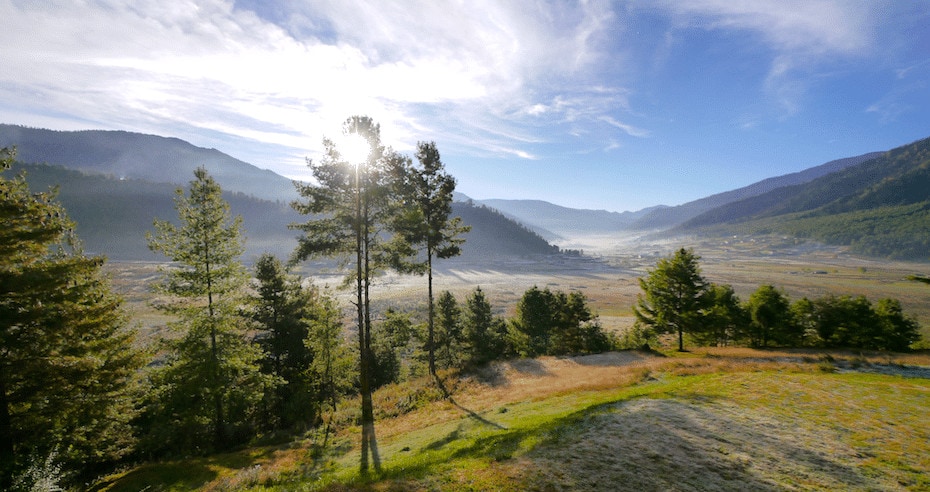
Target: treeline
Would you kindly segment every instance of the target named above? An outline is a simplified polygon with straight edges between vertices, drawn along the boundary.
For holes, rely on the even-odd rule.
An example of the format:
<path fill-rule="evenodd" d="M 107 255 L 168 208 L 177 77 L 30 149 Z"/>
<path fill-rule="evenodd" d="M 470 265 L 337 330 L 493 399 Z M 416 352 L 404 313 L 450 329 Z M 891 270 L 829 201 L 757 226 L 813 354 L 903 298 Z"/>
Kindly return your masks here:
<path fill-rule="evenodd" d="M 517 304 L 515 317 L 508 319 L 498 316 L 481 288 L 477 287 L 462 303 L 449 291 L 442 292 L 437 300 L 435 335 L 436 362 L 439 370 L 472 370 L 493 361 L 519 357 L 578 355 L 604 352 L 618 347 L 618 339 L 603 329 L 582 293 L 543 289 L 534 286 L 526 291 Z M 382 322 L 374 328 L 375 386 L 406 381 L 426 374 L 426 356 L 424 349 L 428 342 L 425 323 L 414 322 L 417 313 L 403 313 L 388 308 Z"/>
<path fill-rule="evenodd" d="M 771 285 L 762 285 L 743 303 L 730 286 L 707 282 L 701 275 L 698 256 L 691 250 L 682 248 L 671 257 L 663 259 L 639 282 L 643 291 L 634 309 L 638 323 L 627 337 L 626 344 L 647 343 L 658 333 L 678 333 L 679 350 L 684 350 L 684 335 L 699 345 L 745 345 L 762 348 L 775 346 L 788 347 L 846 348 L 874 350 L 907 351 L 911 345 L 920 340 L 920 327 L 914 318 L 904 314 L 901 303 L 894 299 L 883 299 L 874 304 L 865 297 L 827 295 L 816 299 L 803 298 L 792 301 L 784 291 Z"/>

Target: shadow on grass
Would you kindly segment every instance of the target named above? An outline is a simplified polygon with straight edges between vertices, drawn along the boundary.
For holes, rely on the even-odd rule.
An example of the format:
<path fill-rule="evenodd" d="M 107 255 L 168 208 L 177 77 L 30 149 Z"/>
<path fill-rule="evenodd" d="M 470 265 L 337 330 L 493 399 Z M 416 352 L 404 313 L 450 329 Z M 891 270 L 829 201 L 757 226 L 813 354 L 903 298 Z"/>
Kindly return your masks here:
<path fill-rule="evenodd" d="M 191 458 L 187 460 L 146 464 L 114 479 L 97 483 L 91 491 L 107 490 L 109 492 L 135 492 L 143 490 L 175 491 L 192 490 L 199 488 L 219 478 L 221 469 L 242 469 L 253 465 L 257 461 L 267 456 L 270 452 L 254 455 L 247 455 L 243 453 L 230 453 L 208 457 Z"/>
<path fill-rule="evenodd" d="M 472 410 L 465 407 L 457 402 L 454 398 L 451 391 L 446 386 L 442 378 L 436 377 L 434 380 L 442 393 L 444 398 L 461 410 L 467 414 L 469 418 L 482 424 L 502 430 L 506 429 L 506 427 L 489 420 Z"/>

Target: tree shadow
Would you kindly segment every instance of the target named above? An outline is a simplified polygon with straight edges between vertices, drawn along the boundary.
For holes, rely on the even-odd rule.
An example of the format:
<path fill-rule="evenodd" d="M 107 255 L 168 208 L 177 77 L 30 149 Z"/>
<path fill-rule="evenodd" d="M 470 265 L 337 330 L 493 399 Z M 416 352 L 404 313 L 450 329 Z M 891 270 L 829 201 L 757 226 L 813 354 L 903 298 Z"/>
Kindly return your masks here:
<path fill-rule="evenodd" d="M 469 418 L 481 424 L 489 426 L 498 429 L 503 430 L 508 429 L 502 425 L 489 420 L 472 410 L 465 407 L 457 402 L 454 398 L 451 391 L 447 387 L 442 378 L 435 377 L 435 381 L 437 385 L 442 393 L 444 398 L 456 407 L 468 415 Z"/>
<path fill-rule="evenodd" d="M 535 359 L 515 359 L 506 363 L 510 368 L 522 374 L 534 376 L 538 377 L 551 376 L 552 374 L 545 366 L 543 363 Z"/>
<path fill-rule="evenodd" d="M 642 362 L 660 357 L 665 357 L 663 354 L 649 350 L 639 349 L 641 350 L 630 350 L 607 352 L 573 357 L 572 361 L 580 365 L 602 367 L 620 367 Z"/>

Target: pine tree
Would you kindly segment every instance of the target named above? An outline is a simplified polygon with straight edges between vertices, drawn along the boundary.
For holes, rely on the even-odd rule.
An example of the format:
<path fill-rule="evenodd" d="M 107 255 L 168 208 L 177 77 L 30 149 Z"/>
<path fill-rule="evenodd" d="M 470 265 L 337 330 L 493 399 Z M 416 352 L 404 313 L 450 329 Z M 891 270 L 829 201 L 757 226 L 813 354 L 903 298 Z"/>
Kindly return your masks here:
<path fill-rule="evenodd" d="M 436 339 L 440 355 L 439 360 L 443 368 L 449 369 L 459 367 L 462 362 L 462 349 L 464 338 L 462 323 L 462 312 L 454 295 L 450 291 L 445 291 L 440 294 L 437 304 L 438 309 L 436 326 L 438 327 Z"/>
<path fill-rule="evenodd" d="M 467 365 L 478 366 L 499 358 L 505 354 L 506 325 L 503 319 L 494 316 L 491 305 L 481 288 L 477 287 L 467 299 L 463 313 L 463 329 L 466 341 L 466 353 Z"/>
<path fill-rule="evenodd" d="M 707 283 L 701 275 L 698 262 L 700 257 L 694 254 L 693 250 L 682 248 L 671 257 L 661 259 L 645 278 L 640 278 L 639 283 L 643 292 L 634 308 L 634 313 L 639 324 L 652 327 L 661 332 L 678 332 L 679 351 L 684 351 L 683 333 L 699 330 L 702 311 L 706 304 Z"/>
<path fill-rule="evenodd" d="M 312 351 L 305 345 L 309 334 L 310 313 L 317 301 L 317 295 L 313 287 L 303 288 L 299 279 L 288 275 L 282 262 L 270 254 L 261 255 L 255 265 L 256 295 L 251 298 L 251 310 L 249 314 L 255 329 L 259 331 L 256 341 L 263 350 L 262 370 L 265 374 L 279 379 L 280 383 L 265 395 L 270 407 L 265 422 L 266 426 L 288 428 L 296 424 L 309 424 L 317 417 L 313 402 L 312 385 L 307 371 L 313 359 Z"/>
<path fill-rule="evenodd" d="M 320 162 L 307 161 L 317 184 L 297 184 L 302 200 L 295 201 L 291 206 L 299 213 L 312 216 L 311 221 L 291 226 L 303 233 L 298 239 L 298 246 L 291 258 L 293 263 L 320 256 L 339 257 L 343 267 L 354 264 L 354 272 L 346 277 L 346 283 L 355 283 L 358 335 L 362 424 L 362 449 L 359 468 L 363 474 L 368 473 L 370 458 L 376 469 L 380 471 L 380 458 L 377 453 L 372 398 L 372 334 L 370 300 L 371 280 L 387 259 L 381 233 L 393 210 L 391 199 L 393 170 L 401 166 L 402 158 L 382 145 L 380 138 L 380 127 L 367 117 L 353 116 L 344 123 L 343 132 L 346 137 L 353 136 L 364 140 L 363 162 L 351 162 L 349 155 L 352 150 L 345 142 L 341 150 L 333 140 L 324 138 L 325 156 Z"/>
<path fill-rule="evenodd" d="M 261 351 L 247 339 L 238 308 L 247 277 L 239 258 L 244 248 L 241 233 L 241 218 L 230 219 L 228 203 L 222 198 L 221 188 L 203 168 L 198 168 L 187 195 L 180 187 L 176 193 L 175 202 L 180 225 L 156 219 L 154 234 L 147 234 L 150 248 L 167 256 L 174 263 L 162 270 L 164 277 L 155 289 L 174 298 L 160 308 L 180 318 L 172 326 L 181 336 L 164 341 L 165 365 L 152 375 L 154 390 L 149 410 L 155 414 L 151 437 L 157 444 L 182 450 L 202 452 L 225 448 L 248 437 L 254 430 L 253 418 L 264 390 L 275 382 L 261 374 L 258 363 L 261 357 Z"/>
<path fill-rule="evenodd" d="M 433 290 L 433 258 L 446 259 L 460 255 L 464 240 L 460 236 L 470 231 L 471 227 L 462 225 L 459 217 L 451 217 L 453 195 L 456 184 L 454 177 L 446 173 L 435 142 L 419 142 L 416 156 L 420 167 L 410 165 L 395 167 L 394 171 L 399 175 L 395 182 L 400 201 L 403 205 L 392 220 L 392 227 L 397 234 L 393 249 L 394 264 L 399 270 L 428 275 L 428 313 L 426 346 L 430 375 L 436 376 L 436 357 L 435 310 Z M 415 260 L 419 252 L 426 256 L 421 261 Z"/>
<path fill-rule="evenodd" d="M 135 414 L 130 392 L 137 372 L 144 362 L 142 353 L 133 347 L 135 334 L 126 328 L 127 318 L 121 307 L 122 299 L 113 293 L 108 280 L 101 272 L 104 258 L 85 256 L 71 232 L 74 226 L 52 192 L 31 193 L 22 174 L 14 179 L 0 178 L 0 317 L 0 488 L 8 488 L 13 471 L 31 461 L 42 461 L 58 448 L 58 459 L 72 471 L 85 471 L 122 457 L 133 445 L 130 420 Z M 9 149 L 0 149 L 0 172 L 9 170 L 15 154 Z"/>

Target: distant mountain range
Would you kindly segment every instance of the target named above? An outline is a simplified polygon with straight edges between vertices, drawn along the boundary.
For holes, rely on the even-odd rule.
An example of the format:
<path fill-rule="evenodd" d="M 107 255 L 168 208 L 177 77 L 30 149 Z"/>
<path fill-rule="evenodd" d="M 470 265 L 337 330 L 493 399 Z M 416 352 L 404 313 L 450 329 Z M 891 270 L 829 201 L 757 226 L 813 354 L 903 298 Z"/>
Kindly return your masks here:
<path fill-rule="evenodd" d="M 295 249 L 298 232 L 288 229 L 288 224 L 309 220 L 295 212 L 288 204 L 298 196 L 291 181 L 272 172 L 261 170 L 213 149 L 202 149 L 178 139 L 116 131 L 61 132 L 0 124 L 0 147 L 17 146 L 17 164 L 12 172 L 26 171 L 29 184 L 34 191 L 44 191 L 52 187 L 59 188 L 59 199 L 76 222 L 78 235 L 89 253 L 103 254 L 115 260 L 157 261 L 163 259 L 148 250 L 145 238 L 155 218 L 171 220 L 177 216 L 173 200 L 175 190 L 193 179 L 193 170 L 203 164 L 224 189 L 224 197 L 230 204 L 232 215 L 242 215 L 246 240 L 245 261 L 249 262 L 265 251 L 285 258 Z M 480 264 L 507 258 L 559 254 L 559 249 L 525 226 L 484 205 L 468 202 L 454 203 L 454 214 L 462 217 L 465 224 L 472 226 L 457 264 Z"/>
<path fill-rule="evenodd" d="M 123 178 L 143 180 L 156 183 L 186 184 L 192 177 L 193 170 L 202 165 L 226 191 L 239 192 L 266 200 L 288 202 L 298 198 L 292 181 L 269 170 L 263 170 L 214 149 L 201 148 L 179 139 L 121 131 L 88 130 L 84 131 L 55 131 L 0 123 L 0 147 L 16 146 L 18 161 L 28 163 L 41 163 L 64 166 L 71 169 Z"/>
<path fill-rule="evenodd" d="M 678 230 L 714 235 L 734 233 L 753 234 L 774 232 L 812 239 L 832 244 L 849 246 L 853 251 L 864 255 L 930 261 L 930 137 L 892 150 L 805 183 L 777 188 L 765 193 L 717 207 L 690 219 L 679 226 Z"/>
<path fill-rule="evenodd" d="M 766 193 L 779 188 L 806 183 L 821 177 L 881 156 L 882 152 L 874 152 L 853 157 L 836 160 L 798 172 L 776 177 L 769 178 L 739 189 L 713 195 L 673 207 L 661 207 L 650 211 L 637 219 L 629 228 L 636 230 L 663 230 L 672 228 L 682 224 L 710 210 Z"/>
<path fill-rule="evenodd" d="M 930 260 L 930 138 L 887 152 L 876 152 L 835 161 L 673 207 L 659 206 L 626 213 L 568 208 L 537 200 L 474 200 L 457 193 L 454 212 L 474 229 L 468 234 L 463 261 L 486 262 L 492 257 L 551 254 L 559 250 L 548 242 L 587 236 L 631 235 L 649 233 L 670 236 L 685 234 L 721 235 L 779 233 L 847 246 L 866 255 Z M 29 163 L 30 185 L 40 188 L 61 184 L 61 199 L 80 226 L 78 232 L 91 250 L 119 259 L 157 259 L 145 249 L 144 236 L 154 217 L 174 218 L 172 191 L 192 179 L 194 168 L 204 164 L 226 191 L 234 214 L 243 214 L 250 255 L 269 250 L 284 257 L 293 249 L 295 232 L 286 229 L 289 223 L 305 220 L 286 205 L 298 196 L 289 179 L 255 167 L 213 149 L 202 149 L 178 139 L 115 131 L 60 132 L 0 124 L 0 146 L 17 145 L 19 162 Z"/>

